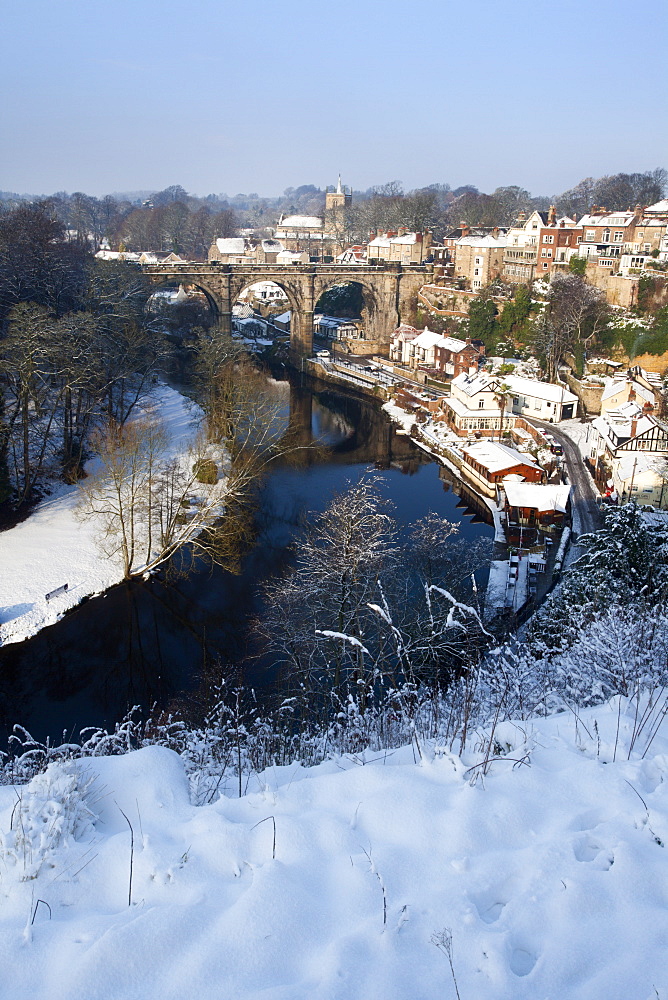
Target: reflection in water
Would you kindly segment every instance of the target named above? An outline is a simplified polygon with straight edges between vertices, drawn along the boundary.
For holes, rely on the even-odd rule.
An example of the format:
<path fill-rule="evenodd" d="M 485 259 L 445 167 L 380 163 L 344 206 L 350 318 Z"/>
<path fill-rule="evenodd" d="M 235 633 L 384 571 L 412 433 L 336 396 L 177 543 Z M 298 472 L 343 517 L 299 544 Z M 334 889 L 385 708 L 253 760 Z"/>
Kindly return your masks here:
<path fill-rule="evenodd" d="M 303 446 L 316 441 L 316 447 L 303 447 L 269 474 L 257 494 L 249 546 L 241 556 L 238 576 L 217 567 L 172 580 L 135 581 L 113 588 L 106 595 L 88 600 L 56 624 L 26 642 L 0 648 L 0 728 L 22 723 L 38 738 L 60 738 L 63 732 L 76 734 L 85 725 L 113 726 L 131 706 L 165 706 L 176 693 L 192 687 L 204 665 L 218 659 L 223 663 L 239 662 L 247 652 L 247 622 L 259 610 L 258 585 L 271 574 L 281 570 L 290 556 L 287 548 L 297 535 L 307 511 L 323 511 L 334 494 L 372 468 L 380 469 L 388 495 L 396 506 L 398 520 L 407 524 L 431 510 L 460 524 L 460 535 L 470 540 L 491 536 L 491 528 L 464 515 L 462 484 L 432 462 L 366 400 L 337 392 L 320 382 L 289 389 L 284 385 L 276 387 L 286 398 L 285 422 Z"/>

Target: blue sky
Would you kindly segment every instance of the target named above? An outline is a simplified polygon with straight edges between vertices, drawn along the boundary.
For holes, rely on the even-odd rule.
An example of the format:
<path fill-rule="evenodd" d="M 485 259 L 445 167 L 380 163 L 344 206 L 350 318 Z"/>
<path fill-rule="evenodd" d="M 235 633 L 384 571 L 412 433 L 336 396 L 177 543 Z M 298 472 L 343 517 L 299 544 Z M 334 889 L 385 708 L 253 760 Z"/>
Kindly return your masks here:
<path fill-rule="evenodd" d="M 668 2 L 661 0 L 642 5 L 614 0 L 420 0 L 415 4 L 393 0 L 339 0 L 329 3 L 281 0 L 2 0 L 2 35 L 0 39 L 0 189 L 33 193 L 80 190 L 94 194 L 182 185 L 193 194 L 255 192 L 266 196 L 307 182 L 325 187 L 341 172 L 344 182 L 360 189 L 399 178 L 407 189 L 431 183 L 474 184 L 484 190 L 516 183 L 539 195 L 560 192 L 585 176 L 668 166 L 668 106 L 665 70 L 668 47 Z"/>

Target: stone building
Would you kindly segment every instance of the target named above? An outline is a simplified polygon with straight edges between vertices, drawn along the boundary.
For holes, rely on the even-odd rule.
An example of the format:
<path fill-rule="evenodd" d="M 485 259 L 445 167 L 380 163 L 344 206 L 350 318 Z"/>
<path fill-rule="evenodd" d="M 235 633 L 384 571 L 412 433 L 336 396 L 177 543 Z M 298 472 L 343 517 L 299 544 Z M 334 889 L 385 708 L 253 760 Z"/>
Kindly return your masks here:
<path fill-rule="evenodd" d="M 397 230 L 385 232 L 378 230 L 376 237 L 369 242 L 367 249 L 367 257 L 369 261 L 395 262 L 403 264 L 421 264 L 426 260 L 431 258 L 431 246 L 432 236 L 431 232 L 411 232 L 404 227 Z"/>
<path fill-rule="evenodd" d="M 463 237 L 456 241 L 454 250 L 455 254 L 454 274 L 455 278 L 462 278 L 466 280 L 474 291 L 480 290 L 502 274 L 504 262 L 504 254 L 507 243 L 507 236 L 501 235 L 500 230 L 494 229 L 491 234 L 482 237 L 474 236 Z"/>
<path fill-rule="evenodd" d="M 208 256 L 208 262 L 218 261 L 225 264 L 238 264 L 251 262 L 247 253 L 248 246 L 244 237 L 234 237 L 230 238 L 217 238 L 209 249 Z"/>
<path fill-rule="evenodd" d="M 503 268 L 503 280 L 511 284 L 530 284 L 536 276 L 536 270 L 540 232 L 543 227 L 548 225 L 548 213 L 535 211 L 528 216 L 522 211 L 513 225 L 508 231 L 506 249 L 504 253 Z"/>

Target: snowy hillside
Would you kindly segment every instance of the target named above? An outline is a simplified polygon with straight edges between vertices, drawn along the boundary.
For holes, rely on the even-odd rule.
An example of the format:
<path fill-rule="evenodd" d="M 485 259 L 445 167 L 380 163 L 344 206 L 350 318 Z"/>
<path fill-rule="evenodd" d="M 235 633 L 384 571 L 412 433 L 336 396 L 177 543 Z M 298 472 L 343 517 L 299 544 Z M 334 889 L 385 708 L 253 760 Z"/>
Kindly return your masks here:
<path fill-rule="evenodd" d="M 182 761 L 171 751 L 156 745 L 122 756 L 57 763 L 23 787 L 0 787 L 1 999 L 180 1000 L 185 997 L 279 1000 L 505 1000 L 668 1000 L 668 865 L 668 741 L 640 742 L 627 760 L 634 715 L 616 700 L 606 706 L 520 724 L 502 723 L 493 735 L 474 735 L 462 759 L 433 744 L 334 759 L 308 770 L 298 765 L 273 769 L 251 779 L 243 798 L 234 797 L 233 780 L 210 805 L 192 806 Z M 446 950 L 450 934 L 455 985 Z"/>
<path fill-rule="evenodd" d="M 35 508 L 27 519 L 8 530 L 0 532 L 0 643 L 20 642 L 58 620 L 64 612 L 92 594 L 100 593 L 123 579 L 121 561 L 105 557 L 100 547 L 101 526 L 95 518 L 83 521 L 77 515 L 79 492 L 76 486 L 58 484 L 52 494 Z M 159 419 L 164 425 L 169 442 L 169 455 L 177 455 L 186 450 L 201 417 L 201 411 L 182 395 L 164 384 L 158 384 L 138 412 L 138 416 Z M 47 602 L 45 595 L 67 583 L 68 590 Z"/>

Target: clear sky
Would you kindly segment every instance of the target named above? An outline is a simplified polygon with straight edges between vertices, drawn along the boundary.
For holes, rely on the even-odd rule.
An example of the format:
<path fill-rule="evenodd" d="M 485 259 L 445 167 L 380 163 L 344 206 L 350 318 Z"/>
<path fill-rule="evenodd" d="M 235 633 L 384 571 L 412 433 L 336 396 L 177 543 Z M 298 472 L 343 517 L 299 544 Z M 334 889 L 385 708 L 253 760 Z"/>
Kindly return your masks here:
<path fill-rule="evenodd" d="M 668 166 L 667 0 L 639 4 L 623 0 L 345 0 L 99 0 L 0 0 L 0 189 L 35 194 L 79 190 L 98 195 L 180 184 L 193 194 L 253 192 L 271 196 L 290 186 L 334 183 L 339 170 L 345 183 L 359 189 L 399 178 L 407 189 L 432 183 L 473 184 L 488 191 L 499 185 L 518 184 L 539 195 L 560 192 L 587 176 Z"/>

